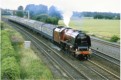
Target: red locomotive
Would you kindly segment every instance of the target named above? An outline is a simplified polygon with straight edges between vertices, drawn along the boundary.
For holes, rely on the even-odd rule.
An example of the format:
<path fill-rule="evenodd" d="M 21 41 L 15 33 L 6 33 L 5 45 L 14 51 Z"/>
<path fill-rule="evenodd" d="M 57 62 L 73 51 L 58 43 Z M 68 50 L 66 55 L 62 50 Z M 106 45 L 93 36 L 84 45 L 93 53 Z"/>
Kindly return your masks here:
<path fill-rule="evenodd" d="M 73 54 L 74 56 L 83 57 L 86 59 L 88 59 L 91 53 L 90 48 L 91 44 L 90 37 L 84 33 L 80 31 L 71 29 L 71 28 L 58 27 L 54 29 L 54 37 L 53 35 L 54 39 L 54 43 L 55 41 L 61 48 L 63 50 Z"/>

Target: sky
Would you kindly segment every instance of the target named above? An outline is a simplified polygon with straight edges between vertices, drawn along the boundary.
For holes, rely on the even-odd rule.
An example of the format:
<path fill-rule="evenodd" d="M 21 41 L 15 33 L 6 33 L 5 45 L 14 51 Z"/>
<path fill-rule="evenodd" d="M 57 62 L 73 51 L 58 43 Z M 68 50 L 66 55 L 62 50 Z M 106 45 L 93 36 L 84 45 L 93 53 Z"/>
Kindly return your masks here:
<path fill-rule="evenodd" d="M 0 8 L 7 9 L 17 10 L 15 9 L 19 8 L 17 7 L 21 5 L 25 8 L 27 4 L 35 4 L 39 5 L 37 4 L 42 4 L 46 5 L 50 7 L 52 5 L 54 5 L 60 10 L 68 12 L 73 11 L 77 11 L 81 12 L 84 11 L 88 11 L 95 12 L 93 11 L 102 12 L 113 12 L 120 13 L 120 0 L 0 0 Z"/>

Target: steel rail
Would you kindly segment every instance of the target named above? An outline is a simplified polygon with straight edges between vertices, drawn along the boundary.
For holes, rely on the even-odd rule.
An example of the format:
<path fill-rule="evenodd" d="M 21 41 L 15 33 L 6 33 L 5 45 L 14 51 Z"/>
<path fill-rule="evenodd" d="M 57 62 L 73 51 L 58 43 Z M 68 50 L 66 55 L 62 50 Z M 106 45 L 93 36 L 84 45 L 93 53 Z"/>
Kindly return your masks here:
<path fill-rule="evenodd" d="M 98 56 L 114 64 L 118 66 L 120 66 L 120 61 L 119 60 L 105 54 L 104 53 L 97 50 L 91 48 L 94 55 Z M 96 50 L 96 54 L 95 52 Z M 101 54 L 100 55 L 100 53 L 101 53 Z M 104 56 L 105 56 L 105 57 L 104 58 Z"/>
<path fill-rule="evenodd" d="M 88 61 L 97 66 L 101 69 L 105 71 L 119 79 L 120 79 L 120 76 L 118 76 L 110 71 L 104 68 L 91 60 L 88 60 Z"/>

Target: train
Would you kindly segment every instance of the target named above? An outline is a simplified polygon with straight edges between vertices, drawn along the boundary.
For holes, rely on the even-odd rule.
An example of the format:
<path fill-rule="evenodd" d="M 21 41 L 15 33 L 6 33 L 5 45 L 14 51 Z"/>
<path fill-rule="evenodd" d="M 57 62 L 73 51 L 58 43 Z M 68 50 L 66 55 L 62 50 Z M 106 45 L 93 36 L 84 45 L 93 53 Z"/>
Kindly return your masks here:
<path fill-rule="evenodd" d="M 9 16 L 8 19 L 10 21 L 17 23 L 26 27 L 36 32 L 45 37 L 61 48 L 61 50 L 64 50 L 62 51 L 67 52 L 71 54 L 75 57 L 77 57 L 81 59 L 82 59 L 82 58 L 87 60 L 88 59 L 89 59 L 92 52 L 91 51 L 91 41 L 90 36 L 79 30 L 77 30 L 67 27 L 55 25 L 42 22 L 29 19 L 22 18 L 15 16 Z"/>

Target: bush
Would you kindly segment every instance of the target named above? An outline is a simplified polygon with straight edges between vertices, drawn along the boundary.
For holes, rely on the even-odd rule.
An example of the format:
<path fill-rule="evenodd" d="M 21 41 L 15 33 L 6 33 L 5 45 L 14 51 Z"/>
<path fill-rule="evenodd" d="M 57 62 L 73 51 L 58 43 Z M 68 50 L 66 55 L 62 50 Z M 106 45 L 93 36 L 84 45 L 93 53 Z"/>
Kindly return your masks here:
<path fill-rule="evenodd" d="M 2 54 L 1 55 L 2 59 L 7 58 L 5 57 L 16 56 L 13 46 L 11 45 L 11 41 L 10 41 L 8 32 L 4 30 L 3 32 L 2 30 L 2 37 L 1 41 L 2 43 L 1 47 L 2 51 L 1 50 Z"/>
<path fill-rule="evenodd" d="M 45 14 L 40 14 L 42 15 L 38 15 L 34 17 L 33 18 L 33 19 L 43 22 L 52 24 L 56 24 L 57 26 L 59 19 L 55 17 L 51 17 Z"/>
<path fill-rule="evenodd" d="M 1 24 L 0 28 L 1 26 L 1 30 L 3 30 L 8 27 L 8 25 L 1 21 L 0 24 Z"/>
<path fill-rule="evenodd" d="M 32 18 L 35 20 L 45 22 L 47 20 L 48 16 L 47 14 L 40 14 L 42 15 L 37 15 Z"/>
<path fill-rule="evenodd" d="M 48 17 L 46 21 L 46 23 L 55 24 L 57 25 L 59 20 L 55 17 Z"/>
<path fill-rule="evenodd" d="M 2 60 L 1 73 L 1 78 L 4 80 L 4 79 L 11 80 L 15 80 L 20 78 L 20 71 L 18 63 L 17 63 L 15 58 L 13 57 L 8 57 Z"/>
<path fill-rule="evenodd" d="M 111 37 L 110 41 L 113 42 L 117 42 L 120 38 L 115 35 Z"/>
<path fill-rule="evenodd" d="M 0 22 L 1 26 L 0 25 L 1 29 L 2 31 L 4 27 L 2 26 L 4 26 L 3 22 Z"/>
<path fill-rule="evenodd" d="M 11 43 L 14 49 L 16 55 L 15 56 L 17 61 L 19 62 L 20 60 L 20 56 L 19 52 L 23 46 L 23 43 L 24 41 L 21 35 L 17 33 L 15 33 L 10 36 L 11 40 Z"/>
<path fill-rule="evenodd" d="M 16 16 L 23 17 L 24 15 L 23 11 L 17 11 L 16 14 Z"/>
<path fill-rule="evenodd" d="M 14 33 L 15 34 L 11 35 L 11 43 L 13 44 L 22 45 L 24 41 L 22 37 L 21 38 L 20 34 Z"/>
<path fill-rule="evenodd" d="M 1 55 L 2 59 L 6 58 L 7 57 L 12 57 L 12 56 L 16 57 L 15 51 L 14 50 L 12 46 L 5 46 L 7 47 L 2 47 L 2 52 L 1 50 L 2 54 Z"/>

